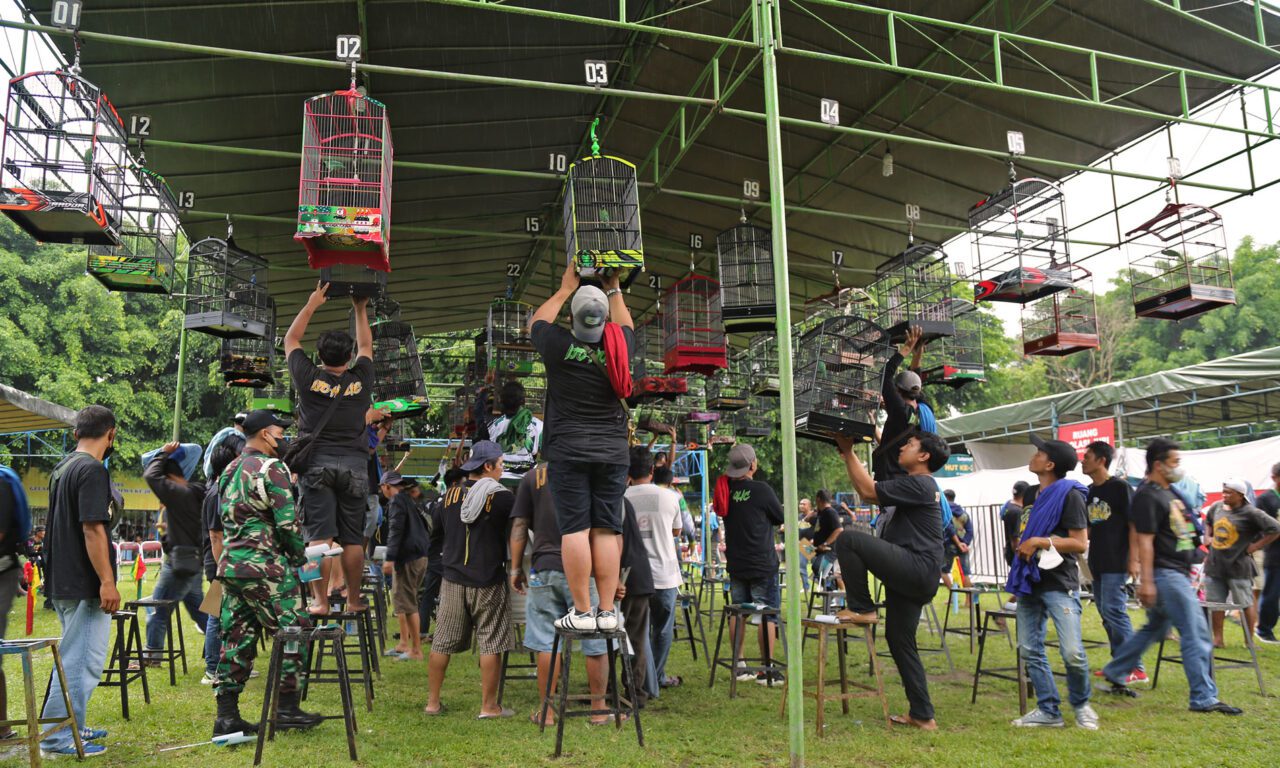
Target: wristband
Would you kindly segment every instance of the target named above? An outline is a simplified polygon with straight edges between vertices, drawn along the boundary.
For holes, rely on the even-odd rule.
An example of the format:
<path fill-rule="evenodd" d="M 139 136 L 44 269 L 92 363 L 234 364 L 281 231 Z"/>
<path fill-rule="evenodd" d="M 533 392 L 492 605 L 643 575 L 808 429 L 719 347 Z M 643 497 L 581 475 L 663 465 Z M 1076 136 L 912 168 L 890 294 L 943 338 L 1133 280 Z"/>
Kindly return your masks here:
<path fill-rule="evenodd" d="M 621 289 L 616 287 L 605 291 L 606 298 L 610 298 L 614 295 L 622 293 Z"/>

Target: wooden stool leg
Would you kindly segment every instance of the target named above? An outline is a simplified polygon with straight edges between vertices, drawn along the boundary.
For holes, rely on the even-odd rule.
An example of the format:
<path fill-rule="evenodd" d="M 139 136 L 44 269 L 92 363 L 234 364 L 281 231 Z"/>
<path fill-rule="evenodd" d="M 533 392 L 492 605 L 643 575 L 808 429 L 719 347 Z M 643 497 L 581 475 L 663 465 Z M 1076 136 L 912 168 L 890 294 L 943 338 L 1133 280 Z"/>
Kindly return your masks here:
<path fill-rule="evenodd" d="M 986 638 L 988 626 L 990 622 L 990 614 L 987 613 L 983 622 L 982 628 L 977 641 L 977 656 L 974 675 L 972 684 L 971 703 L 975 705 L 984 654 Z"/>
<path fill-rule="evenodd" d="M 849 688 L 846 657 L 847 653 L 847 629 L 841 628 L 836 631 L 839 675 L 842 697 L 841 701 L 843 714 L 848 715 L 850 711 L 848 698 Z"/>
<path fill-rule="evenodd" d="M 1021 715 L 1027 713 L 1028 689 L 1029 682 L 1027 678 L 1025 665 L 1021 656 L 1021 650 L 1019 645 L 1016 650 L 1017 680 L 1019 695 L 1019 710 Z"/>
<path fill-rule="evenodd" d="M 709 688 L 713 687 L 716 674 L 717 667 L 720 663 L 720 654 L 725 625 L 727 618 L 727 614 L 722 614 L 715 645 L 714 655 L 711 659 L 711 665 L 709 681 Z"/>
<path fill-rule="evenodd" d="M 340 695 L 343 707 L 343 713 L 349 756 L 352 761 L 358 760 L 355 742 L 356 724 L 348 671 L 344 654 L 338 651 L 335 655 L 339 681 Z M 336 644 L 340 643 L 340 638 L 333 638 L 332 642 Z"/>
<path fill-rule="evenodd" d="M 745 635 L 745 621 L 743 616 L 735 616 L 731 628 L 731 675 L 729 683 L 729 699 L 736 698 L 737 690 L 738 665 L 741 660 L 741 645 L 744 641 Z M 728 616 L 728 612 L 724 612 L 722 616 Z"/>
<path fill-rule="evenodd" d="M 1157 660 L 1153 676 L 1152 674 L 1151 687 L 1152 692 L 1157 689 L 1159 679 L 1161 666 L 1164 656 L 1163 650 L 1168 631 L 1166 628 L 1165 638 L 1162 638 L 1158 647 Z"/>
<path fill-rule="evenodd" d="M 174 634 L 175 624 L 181 621 L 181 604 L 170 610 L 166 629 L 167 643 L 166 654 L 169 670 L 170 683 L 171 687 L 176 686 L 176 668 Z"/>
<path fill-rule="evenodd" d="M 497 704 L 500 710 L 502 709 L 502 704 L 505 691 L 505 687 L 508 671 L 509 655 L 510 651 L 503 651 L 501 660 L 500 673 L 497 695 Z"/>
<path fill-rule="evenodd" d="M 41 761 L 39 743 L 42 734 L 39 725 L 40 713 L 36 709 L 34 686 L 34 674 L 31 653 L 28 649 L 21 654 L 21 661 L 24 679 L 23 681 L 27 715 L 27 727 L 26 740 L 28 744 L 30 763 L 33 768 L 39 768 Z M 68 716 L 73 717 L 70 709 L 68 700 Z M 79 752 L 77 756 L 84 757 Z"/>
<path fill-rule="evenodd" d="M 553 640 L 553 646 L 551 652 L 550 667 L 539 713 L 539 733 L 545 732 L 545 719 L 551 704 L 552 691 L 557 679 L 558 661 L 558 656 L 561 639 L 560 634 L 556 633 Z"/>
<path fill-rule="evenodd" d="M 136 614 L 129 622 L 130 641 L 133 647 L 133 654 L 138 660 L 144 696 L 144 703 L 150 704 L 149 686 L 148 682 L 147 669 L 143 652 L 144 646 Z"/>
<path fill-rule="evenodd" d="M 826 664 L 829 628 L 825 625 L 819 629 L 818 640 L 817 677 L 816 700 L 817 710 L 816 714 L 817 732 L 820 737 L 825 735 L 824 730 L 825 705 L 826 701 L 825 692 Z"/>
<path fill-rule="evenodd" d="M 561 673 L 559 697 L 559 705 L 557 713 L 555 757 L 559 758 L 562 752 L 565 713 L 568 708 L 568 701 L 573 638 L 567 636 L 564 641 L 564 647 Z M 608 654 L 610 682 L 613 682 L 615 655 L 611 646 Z M 613 693 L 615 704 L 617 693 L 615 685 Z"/>
<path fill-rule="evenodd" d="M 128 697 L 128 670 L 130 655 L 128 650 L 131 642 L 130 635 L 127 624 L 121 623 L 117 625 L 116 647 L 118 651 L 117 660 L 122 706 L 122 716 L 126 721 L 130 719 Z"/>
<path fill-rule="evenodd" d="M 882 671 L 876 652 L 874 629 L 876 625 L 872 625 L 864 630 L 864 637 L 870 659 L 876 686 L 881 705 L 886 729 L 891 729 L 891 723 L 883 679 Z"/>
<path fill-rule="evenodd" d="M 181 620 L 177 624 L 178 649 L 179 657 L 181 661 L 184 676 L 188 673 L 188 669 L 185 648 L 185 634 Z M 171 622 L 170 630 L 172 633 L 173 627 Z"/>
<path fill-rule="evenodd" d="M 1243 610 L 1241 610 L 1241 626 L 1245 645 L 1251 656 L 1253 666 L 1257 679 L 1261 696 L 1266 697 L 1262 672 L 1259 665 L 1256 650 L 1256 644 L 1248 627 L 1248 624 Z"/>
<path fill-rule="evenodd" d="M 644 747 L 643 732 L 640 717 L 640 708 L 638 702 L 639 695 L 637 691 L 642 682 L 637 681 L 633 673 L 634 671 L 631 665 L 624 658 L 622 668 L 623 682 L 632 693 L 628 700 L 630 716 L 634 723 L 639 747 Z M 619 707 L 615 703 L 615 710 Z M 613 680 L 611 672 L 610 680 Z M 621 640 L 618 645 L 621 647 Z"/>
<path fill-rule="evenodd" d="M 373 712 L 373 686 L 369 643 L 361 621 L 357 621 L 356 625 L 357 631 L 357 645 L 361 662 L 363 684 L 367 711 Z"/>

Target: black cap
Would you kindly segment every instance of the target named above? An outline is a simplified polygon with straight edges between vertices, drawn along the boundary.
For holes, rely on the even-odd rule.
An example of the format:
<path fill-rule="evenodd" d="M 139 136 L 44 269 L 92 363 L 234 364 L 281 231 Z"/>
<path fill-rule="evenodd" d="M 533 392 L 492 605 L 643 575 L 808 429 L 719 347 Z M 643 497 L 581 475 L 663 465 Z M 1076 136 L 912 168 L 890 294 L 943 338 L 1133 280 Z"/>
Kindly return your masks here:
<path fill-rule="evenodd" d="M 1038 451 L 1044 452 L 1053 463 L 1057 472 L 1064 474 L 1075 469 L 1078 462 L 1078 455 L 1075 449 L 1069 444 L 1063 441 L 1054 439 L 1046 440 L 1035 435 L 1031 435 L 1031 441 Z"/>
<path fill-rule="evenodd" d="M 262 409 L 249 412 L 244 419 L 243 428 L 246 435 L 252 437 L 268 427 L 275 425 L 283 428 L 291 425 L 291 421 L 279 418 L 274 411 Z"/>
<path fill-rule="evenodd" d="M 237 425 L 243 425 L 248 414 L 244 412 L 237 412 L 233 418 L 233 423 Z"/>

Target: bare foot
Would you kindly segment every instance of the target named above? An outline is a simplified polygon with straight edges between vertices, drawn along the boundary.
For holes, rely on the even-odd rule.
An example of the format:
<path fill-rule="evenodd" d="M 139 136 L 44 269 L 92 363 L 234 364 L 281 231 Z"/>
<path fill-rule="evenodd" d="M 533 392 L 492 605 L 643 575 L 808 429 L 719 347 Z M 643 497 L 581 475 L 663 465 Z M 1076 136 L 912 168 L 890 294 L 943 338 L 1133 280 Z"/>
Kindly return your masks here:
<path fill-rule="evenodd" d="M 553 713 L 549 708 L 544 722 L 539 720 L 540 708 L 531 713 L 529 720 L 533 725 L 539 725 L 554 726 L 556 721 Z"/>
<path fill-rule="evenodd" d="M 406 653 L 409 660 L 424 661 L 424 655 L 420 652 L 415 653 Z"/>
<path fill-rule="evenodd" d="M 308 614 L 315 616 L 330 614 L 330 607 L 327 601 L 313 601 L 308 605 L 307 610 Z"/>

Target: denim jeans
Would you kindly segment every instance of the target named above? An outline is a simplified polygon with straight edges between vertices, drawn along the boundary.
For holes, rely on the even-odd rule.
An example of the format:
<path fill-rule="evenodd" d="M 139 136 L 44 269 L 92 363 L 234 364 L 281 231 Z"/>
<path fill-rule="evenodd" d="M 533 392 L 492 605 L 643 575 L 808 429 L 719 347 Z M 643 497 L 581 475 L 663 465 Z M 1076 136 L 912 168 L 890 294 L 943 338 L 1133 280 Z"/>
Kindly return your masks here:
<path fill-rule="evenodd" d="M 1029 678 L 1035 689 L 1039 709 L 1050 716 L 1061 717 L 1060 696 L 1047 658 L 1045 644 L 1048 619 L 1052 618 L 1057 634 L 1062 658 L 1066 666 L 1069 702 L 1074 709 L 1089 703 L 1091 687 L 1088 663 L 1082 640 L 1081 605 L 1078 594 L 1052 590 L 1043 590 L 1019 597 L 1017 603 L 1017 624 L 1019 648 Z"/>
<path fill-rule="evenodd" d="M 1274 634 L 1274 630 L 1280 615 L 1280 567 L 1266 567 L 1264 571 L 1264 586 L 1259 601 L 1259 617 L 1257 631 L 1264 636 Z"/>
<path fill-rule="evenodd" d="M 1112 657 L 1134 632 L 1127 608 L 1128 595 L 1124 587 L 1129 574 L 1124 573 L 1100 573 L 1094 575 L 1093 588 L 1094 600 L 1108 637 Z M 1140 661 L 1135 668 L 1143 669 Z"/>
<path fill-rule="evenodd" d="M 1112 682 L 1123 681 L 1138 662 L 1147 648 L 1165 638 L 1171 625 L 1178 629 L 1184 671 L 1190 688 L 1190 706 L 1197 709 L 1209 707 L 1218 701 L 1216 685 L 1210 671 L 1210 658 L 1213 650 L 1207 622 L 1188 576 L 1178 571 L 1169 569 L 1154 569 L 1154 579 L 1157 592 L 1155 605 L 1147 610 L 1147 623 L 1124 643 L 1103 670 L 1104 676 Z"/>
<path fill-rule="evenodd" d="M 206 673 L 211 677 L 215 676 L 221 652 L 221 628 L 218 615 L 208 614 L 205 628 L 203 657 L 206 664 Z"/>
<path fill-rule="evenodd" d="M 659 686 L 665 678 L 665 666 L 672 644 L 676 606 L 679 588 L 668 588 L 666 589 L 656 589 L 655 594 L 650 597 L 650 627 L 651 649 L 655 673 Z"/>
<path fill-rule="evenodd" d="M 176 599 L 186 606 L 193 620 L 203 626 L 207 624 L 208 617 L 199 610 L 203 597 L 202 587 L 203 581 L 203 572 L 198 572 L 190 576 L 180 577 L 174 574 L 167 558 L 162 566 L 152 594 L 153 599 Z M 146 649 L 157 650 L 164 647 L 170 618 L 170 610 L 157 607 L 150 615 L 146 623 Z"/>
<path fill-rule="evenodd" d="M 63 633 L 59 648 L 72 708 L 78 728 L 86 727 L 86 713 L 90 697 L 100 681 L 107 657 L 112 622 L 111 616 L 101 610 L 99 600 L 64 600 L 54 599 L 53 604 Z M 67 714 L 60 681 L 52 671 L 41 718 L 65 718 Z M 52 750 L 73 745 L 73 735 L 69 729 L 63 728 L 41 740 L 41 748 Z"/>

